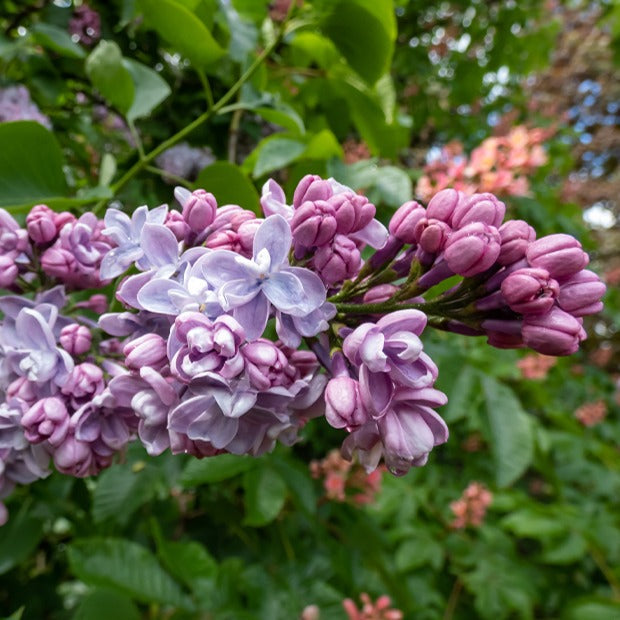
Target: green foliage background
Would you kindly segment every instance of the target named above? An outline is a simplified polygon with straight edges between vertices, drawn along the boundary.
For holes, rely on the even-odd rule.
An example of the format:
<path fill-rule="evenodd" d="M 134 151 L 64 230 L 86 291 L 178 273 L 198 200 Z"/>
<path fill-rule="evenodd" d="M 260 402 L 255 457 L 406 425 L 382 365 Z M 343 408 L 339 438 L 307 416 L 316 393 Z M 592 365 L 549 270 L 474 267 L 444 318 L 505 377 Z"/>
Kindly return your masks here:
<path fill-rule="evenodd" d="M 427 466 L 398 479 L 386 476 L 376 502 L 363 508 L 324 500 L 321 482 L 311 477 L 308 464 L 338 445 L 343 437 L 320 419 L 306 426 L 302 443 L 257 460 L 230 456 L 201 460 L 165 455 L 153 459 L 134 444 L 123 459 L 96 479 L 78 480 L 57 475 L 16 491 L 7 503 L 11 519 L 0 531 L 0 616 L 15 618 L 135 619 L 139 618 L 296 619 L 306 605 L 317 604 L 324 620 L 345 618 L 340 601 L 367 591 L 374 597 L 386 592 L 409 619 L 529 618 L 606 620 L 620 617 L 620 483 L 618 451 L 617 359 L 602 369 L 589 363 L 589 355 L 615 334 L 620 303 L 613 289 L 584 352 L 559 362 L 544 380 L 523 380 L 516 364 L 523 353 L 492 349 L 479 340 L 427 332 L 425 346 L 441 370 L 437 386 L 451 398 L 443 413 L 451 428 L 450 442 L 434 451 Z M 421 170 L 412 165 L 414 151 L 457 138 L 470 149 L 491 133 L 488 115 L 517 109 L 520 120 L 550 123 L 527 115 L 523 77 L 546 66 L 561 24 L 539 1 L 318 0 L 294 3 L 284 21 L 265 0 L 120 0 L 90 3 L 102 17 L 102 40 L 95 46 L 80 45 L 66 33 L 72 9 L 67 3 L 1 1 L 0 84 L 24 83 L 55 129 L 53 133 L 31 122 L 0 124 L 0 205 L 19 216 L 41 201 L 56 209 L 102 209 L 113 198 L 130 208 L 172 201 L 171 186 L 154 164 L 155 156 L 180 139 L 211 147 L 218 160 L 187 183 L 213 191 L 221 203 L 232 202 L 257 210 L 260 185 L 274 173 L 290 193 L 304 173 L 332 175 L 376 200 L 383 218 L 409 198 Z M 542 234 L 563 231 L 576 235 L 596 257 L 597 241 L 583 226 L 580 207 L 559 200 L 559 182 L 573 166 L 567 146 L 559 139 L 549 146 L 550 163 L 532 179 L 532 197 L 508 200 L 512 215 L 530 220 Z M 494 492 L 485 523 L 478 529 L 452 530 L 450 507 L 470 481 L 481 481 Z M 572 415 L 579 405 L 603 399 L 610 412 L 605 422 L 586 429 Z M 438 28 L 451 28 L 456 40 L 467 34 L 468 42 L 437 59 L 431 54 Z M 345 165 L 342 143 L 350 137 L 367 143 L 370 158 Z M 124 120 L 125 129 L 96 121 L 92 110 L 103 105 Z M 510 77 L 499 95 L 486 76 L 507 66 Z M 602 17 L 614 25 L 619 8 L 602 3 Z M 463 448 L 474 435 L 477 451 Z"/>

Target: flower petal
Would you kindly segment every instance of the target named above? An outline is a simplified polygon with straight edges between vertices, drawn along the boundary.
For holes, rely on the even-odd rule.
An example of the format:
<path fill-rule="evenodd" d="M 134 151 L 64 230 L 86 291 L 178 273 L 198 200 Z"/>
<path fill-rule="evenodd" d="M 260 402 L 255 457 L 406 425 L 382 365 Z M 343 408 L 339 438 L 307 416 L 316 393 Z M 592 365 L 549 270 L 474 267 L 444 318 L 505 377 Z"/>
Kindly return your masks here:
<path fill-rule="evenodd" d="M 262 290 L 269 300 L 276 308 L 282 312 L 293 315 L 304 316 L 314 309 L 308 302 L 301 282 L 296 276 L 288 272 L 285 271 L 271 274 L 263 283 Z"/>
<path fill-rule="evenodd" d="M 141 246 L 148 261 L 153 267 L 162 267 L 170 265 L 174 265 L 178 262 L 179 254 L 178 241 L 170 229 L 165 226 L 157 224 L 146 223 L 142 229 L 141 238 Z"/>
<path fill-rule="evenodd" d="M 232 280 L 242 280 L 256 275 L 253 263 L 236 253 L 228 250 L 215 250 L 199 258 L 193 266 L 191 271 L 191 275 L 203 278 L 210 284 L 217 289 L 226 283 Z"/>
<path fill-rule="evenodd" d="M 218 293 L 218 300 L 222 307 L 226 310 L 243 305 L 251 301 L 261 290 L 260 284 L 249 279 L 240 279 L 228 282 L 219 288 Z"/>
<path fill-rule="evenodd" d="M 260 251 L 266 249 L 270 255 L 271 261 L 271 270 L 284 263 L 288 263 L 288 254 L 291 247 L 292 239 L 292 234 L 288 223 L 281 215 L 275 214 L 266 219 L 258 228 L 255 235 L 253 245 L 253 260 L 256 260 Z"/>
<path fill-rule="evenodd" d="M 385 226 L 375 219 L 373 219 L 363 228 L 350 236 L 352 239 L 363 242 L 376 249 L 381 249 L 387 242 L 389 235 L 388 231 Z"/>
<path fill-rule="evenodd" d="M 266 326 L 269 315 L 270 307 L 269 301 L 261 292 L 249 302 L 244 305 L 236 307 L 233 311 L 233 316 L 243 328 L 245 332 L 247 341 L 253 340 L 261 336 Z"/>
<path fill-rule="evenodd" d="M 179 296 L 184 297 L 190 300 L 188 293 L 182 285 L 171 280 L 160 278 L 156 278 L 149 282 L 140 289 L 137 295 L 138 302 L 142 308 L 151 312 L 169 315 L 177 315 L 179 312 Z M 172 300 L 170 295 L 171 291 L 177 294 L 176 299 Z"/>

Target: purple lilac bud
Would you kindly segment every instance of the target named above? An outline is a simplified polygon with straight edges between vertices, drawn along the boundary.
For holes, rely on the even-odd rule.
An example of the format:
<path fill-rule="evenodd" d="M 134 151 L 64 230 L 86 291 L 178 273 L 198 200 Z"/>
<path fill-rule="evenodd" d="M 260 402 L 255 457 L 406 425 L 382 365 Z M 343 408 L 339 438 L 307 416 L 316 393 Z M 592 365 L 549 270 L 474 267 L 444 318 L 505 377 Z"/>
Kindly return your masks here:
<path fill-rule="evenodd" d="M 449 267 L 456 273 L 465 277 L 475 276 L 489 269 L 495 262 L 499 254 L 501 240 L 497 228 L 480 222 L 473 222 L 454 232 L 447 242 L 445 250 L 445 259 Z"/>
<path fill-rule="evenodd" d="M 65 326 L 61 331 L 59 340 L 61 345 L 66 351 L 72 355 L 81 355 L 90 349 L 92 338 L 90 331 L 87 327 L 73 322 L 72 324 Z"/>
<path fill-rule="evenodd" d="M 164 225 L 172 231 L 178 242 L 184 242 L 190 233 L 190 229 L 183 216 L 179 211 L 172 210 L 167 213 Z"/>
<path fill-rule="evenodd" d="M 553 234 L 541 238 L 531 243 L 528 247 L 526 254 L 528 262 L 534 267 L 540 267 L 546 269 L 555 279 L 571 276 L 585 267 L 589 261 L 588 255 L 583 251 L 580 243 L 572 236 L 565 234 Z"/>
<path fill-rule="evenodd" d="M 61 392 L 65 395 L 71 398 L 73 405 L 77 408 L 87 400 L 89 400 L 96 395 L 102 393 L 104 389 L 103 372 L 100 368 L 89 362 L 76 365 L 65 384 L 61 388 Z"/>
<path fill-rule="evenodd" d="M 106 296 L 102 294 L 94 294 L 87 300 L 75 303 L 75 306 L 79 308 L 84 308 L 92 311 L 98 315 L 104 314 L 108 309 L 108 301 Z"/>
<path fill-rule="evenodd" d="M 160 371 L 168 362 L 166 341 L 159 335 L 152 333 L 147 333 L 131 341 L 124 346 L 123 351 L 125 358 L 125 365 L 130 369 L 139 371 L 143 367 L 150 367 Z"/>
<path fill-rule="evenodd" d="M 194 190 L 191 194 L 183 188 L 177 187 L 175 190 L 175 195 L 177 199 L 182 198 L 182 214 L 184 219 L 192 232 L 199 234 L 204 232 L 213 222 L 215 218 L 217 207 L 217 202 L 213 194 L 207 192 L 203 189 Z"/>
<path fill-rule="evenodd" d="M 244 331 L 234 318 L 228 315 L 223 315 L 211 321 L 201 313 L 193 312 L 185 312 L 175 319 L 175 323 L 171 331 L 168 343 L 168 356 L 170 360 L 171 371 L 177 378 L 185 383 L 189 383 L 195 378 L 214 373 L 228 380 L 237 376 L 244 370 L 244 360 L 238 349 L 245 338 Z"/>
<path fill-rule="evenodd" d="M 601 300 L 606 290 L 606 286 L 595 273 L 589 270 L 582 270 L 562 283 L 559 294 L 558 303 L 562 310 L 578 317 L 597 313 L 601 311 L 603 307 Z"/>
<path fill-rule="evenodd" d="M 363 303 L 380 303 L 386 301 L 392 297 L 400 289 L 396 286 L 391 284 L 381 284 L 383 285 L 378 285 L 372 288 L 365 293 L 363 299 Z"/>
<path fill-rule="evenodd" d="M 408 201 L 399 207 L 390 219 L 389 228 L 390 234 L 401 241 L 408 244 L 416 243 L 414 232 L 417 223 L 427 215 L 426 211 L 423 206 L 415 201 Z"/>
<path fill-rule="evenodd" d="M 510 265 L 525 257 L 527 249 L 536 237 L 536 232 L 528 223 L 522 220 L 510 220 L 502 224 L 499 230 L 501 241 L 500 254 L 497 261 L 501 265 Z"/>
<path fill-rule="evenodd" d="M 556 280 L 550 277 L 549 272 L 544 269 L 524 268 L 511 273 L 502 283 L 501 292 L 509 307 L 514 311 L 521 314 L 545 314 L 552 308 L 560 292 L 560 287 Z"/>
<path fill-rule="evenodd" d="M 54 465 L 59 472 L 75 477 L 85 477 L 94 474 L 94 459 L 92 449 L 89 443 L 78 440 L 73 434 L 68 434 L 64 440 L 55 450 L 53 455 Z"/>
<path fill-rule="evenodd" d="M 28 249 L 28 234 L 26 230 L 22 229 L 12 216 L 5 209 L 0 209 L 0 255 L 9 257 L 13 259 L 17 258 Z"/>
<path fill-rule="evenodd" d="M 54 212 L 54 222 L 56 227 L 58 233 L 66 224 L 74 224 L 78 219 L 70 212 L 65 211 L 63 212 Z"/>
<path fill-rule="evenodd" d="M 364 196 L 350 192 L 340 192 L 331 197 L 328 202 L 334 207 L 337 226 L 337 232 L 345 235 L 357 232 L 363 229 L 374 219 L 376 212 L 376 207 Z"/>
<path fill-rule="evenodd" d="M 337 234 L 330 245 L 324 245 L 318 248 L 312 260 L 312 266 L 324 283 L 329 286 L 333 286 L 346 280 L 355 277 L 360 270 L 361 262 L 361 255 L 355 243 L 350 239 L 343 235 Z"/>
<path fill-rule="evenodd" d="M 295 211 L 292 219 L 290 223 L 291 229 L 295 243 L 303 248 L 307 248 L 325 245 L 334 239 L 338 226 L 334 207 L 329 202 L 322 200 L 318 200 L 313 202 L 307 201 L 301 204 Z"/>
<path fill-rule="evenodd" d="M 37 243 L 42 244 L 49 243 L 55 239 L 58 231 L 54 219 L 54 212 L 45 205 L 41 204 L 33 206 L 26 218 L 26 222 L 28 233 L 31 239 Z"/>
<path fill-rule="evenodd" d="M 77 264 L 73 255 L 67 250 L 55 247 L 51 247 L 41 256 L 41 264 L 43 271 L 47 274 L 67 283 L 72 281 L 76 272 Z"/>
<path fill-rule="evenodd" d="M 64 440 L 69 430 L 70 422 L 70 417 L 64 402 L 59 397 L 49 397 L 41 400 L 28 409 L 24 414 L 21 420 L 26 439 L 32 443 L 40 443 L 47 440 L 51 446 L 58 447 Z"/>
<path fill-rule="evenodd" d="M 344 376 L 331 379 L 328 383 L 325 389 L 324 395 L 326 407 L 325 412 L 325 416 L 329 424 L 335 428 L 346 428 L 350 430 L 361 426 L 368 421 L 368 417 L 360 391 L 360 387 L 359 382 L 349 377 Z"/>
<path fill-rule="evenodd" d="M 18 268 L 14 259 L 9 256 L 2 255 L 0 258 L 0 288 L 10 288 L 16 281 L 18 274 Z"/>
<path fill-rule="evenodd" d="M 246 371 L 253 386 L 261 392 L 275 386 L 286 385 L 290 383 L 290 374 L 295 371 L 289 364 L 286 356 L 281 349 L 272 342 L 265 339 L 259 339 L 242 346 L 241 352 L 246 364 Z"/>
<path fill-rule="evenodd" d="M 528 315 L 524 317 L 522 329 L 523 342 L 529 347 L 542 354 L 557 356 L 571 355 L 577 351 L 580 341 L 584 340 L 586 336 L 580 320 L 554 306 L 547 314 L 539 315 Z"/>
<path fill-rule="evenodd" d="M 435 194 L 428 204 L 426 211 L 426 217 L 443 221 L 450 225 L 452 224 L 452 219 L 455 209 L 466 201 L 466 196 L 462 193 L 453 189 L 446 189 Z"/>
<path fill-rule="evenodd" d="M 9 514 L 7 509 L 4 503 L 0 501 L 0 528 L 8 522 Z"/>
<path fill-rule="evenodd" d="M 296 210 L 305 202 L 310 201 L 327 201 L 333 194 L 333 190 L 329 182 L 316 175 L 306 175 L 301 179 L 294 192 L 293 205 Z"/>
<path fill-rule="evenodd" d="M 19 377 L 11 382 L 6 389 L 6 400 L 18 399 L 30 407 L 38 400 L 40 396 L 36 384 L 30 381 L 25 377 Z"/>
<path fill-rule="evenodd" d="M 497 228 L 502 224 L 506 209 L 505 204 L 496 198 L 493 194 L 488 193 L 472 194 L 466 201 L 461 201 L 454 210 L 452 217 L 451 224 L 453 228 L 458 229 L 462 228 L 468 224 L 475 222 L 480 222 Z"/>
<path fill-rule="evenodd" d="M 436 219 L 423 217 L 417 223 L 414 230 L 414 238 L 422 250 L 431 254 L 436 254 L 441 252 L 445 247 L 452 233 L 451 227 L 443 221 Z"/>

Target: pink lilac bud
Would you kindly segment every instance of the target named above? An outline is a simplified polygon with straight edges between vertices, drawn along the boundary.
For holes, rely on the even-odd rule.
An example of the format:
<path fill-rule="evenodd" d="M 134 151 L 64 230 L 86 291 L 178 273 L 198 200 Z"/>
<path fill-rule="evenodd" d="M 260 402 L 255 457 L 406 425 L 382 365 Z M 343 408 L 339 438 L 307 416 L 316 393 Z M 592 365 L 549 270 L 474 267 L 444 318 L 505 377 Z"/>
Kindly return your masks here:
<path fill-rule="evenodd" d="M 48 243 L 55 239 L 58 231 L 54 219 L 54 213 L 50 208 L 42 204 L 33 206 L 26 218 L 26 223 L 29 236 L 34 241 L 41 244 Z"/>
<path fill-rule="evenodd" d="M 75 274 L 77 265 L 75 257 L 69 251 L 62 248 L 55 247 L 51 247 L 44 252 L 41 259 L 41 265 L 44 272 L 49 275 L 65 281 L 71 281 Z"/>
<path fill-rule="evenodd" d="M 36 384 L 30 381 L 25 377 L 20 377 L 14 380 L 7 388 L 6 393 L 6 400 L 9 401 L 15 398 L 19 399 L 29 406 L 33 405 L 39 398 L 39 395 Z"/>
<path fill-rule="evenodd" d="M 64 395 L 71 397 L 76 405 L 84 399 L 89 399 L 104 391 L 103 371 L 92 363 L 86 362 L 75 366 L 61 390 Z"/>
<path fill-rule="evenodd" d="M 333 194 L 333 190 L 329 182 L 316 175 L 306 175 L 299 182 L 294 192 L 293 205 L 295 209 L 299 208 L 306 201 L 328 200 Z"/>
<path fill-rule="evenodd" d="M 77 218 L 71 213 L 65 211 L 63 212 L 54 212 L 54 223 L 58 232 L 67 224 L 71 224 L 75 222 Z"/>
<path fill-rule="evenodd" d="M 536 232 L 528 223 L 522 220 L 509 220 L 503 224 L 499 229 L 501 240 L 500 254 L 498 260 L 499 265 L 510 265 L 525 257 L 528 247 L 536 239 Z"/>
<path fill-rule="evenodd" d="M 231 229 L 236 231 L 243 222 L 248 220 L 255 219 L 256 215 L 251 211 L 244 209 L 237 205 L 229 204 L 218 208 L 216 214 L 215 218 L 211 227 L 212 232 Z"/>
<path fill-rule="evenodd" d="M 167 213 L 164 225 L 172 231 L 176 239 L 180 242 L 184 241 L 190 232 L 190 228 L 180 212 L 175 210 L 171 210 Z"/>
<path fill-rule="evenodd" d="M 376 214 L 376 207 L 364 196 L 348 192 L 343 192 L 333 196 L 329 199 L 329 203 L 334 207 L 337 224 L 337 232 L 341 234 L 347 234 L 354 233 L 362 229 L 369 224 Z"/>
<path fill-rule="evenodd" d="M 1 527 L 7 523 L 9 516 L 8 510 L 7 509 L 4 503 L 0 501 L 0 527 Z"/>
<path fill-rule="evenodd" d="M 552 308 L 560 292 L 560 287 L 556 280 L 552 278 L 545 269 L 525 268 L 512 273 L 502 282 L 501 292 L 509 307 L 514 311 L 521 314 L 545 314 Z"/>
<path fill-rule="evenodd" d="M 296 243 L 306 248 L 325 245 L 332 241 L 337 231 L 337 224 L 334 207 L 329 202 L 321 200 L 315 201 L 307 201 L 301 204 L 295 211 L 292 219 L 290 223 L 293 236 Z"/>
<path fill-rule="evenodd" d="M 240 224 L 237 231 L 240 248 L 243 255 L 251 256 L 252 254 L 254 238 L 257 230 L 263 222 L 264 220 L 255 218 L 244 221 Z"/>
<path fill-rule="evenodd" d="M 159 370 L 163 368 L 168 362 L 166 341 L 159 335 L 152 333 L 148 333 L 131 341 L 122 349 L 125 356 L 125 365 L 130 369 L 138 371 L 142 368 L 146 366 Z"/>
<path fill-rule="evenodd" d="M 397 286 L 390 284 L 381 284 L 383 285 L 378 285 L 372 288 L 365 293 L 363 299 L 363 303 L 380 303 L 386 301 L 394 295 L 399 289 Z"/>
<path fill-rule="evenodd" d="M 565 234 L 553 234 L 541 238 L 531 243 L 528 247 L 526 254 L 528 262 L 534 267 L 540 267 L 546 269 L 555 279 L 574 275 L 589 263 L 589 256 L 583 251 L 580 243 L 572 236 Z"/>
<path fill-rule="evenodd" d="M 285 354 L 273 342 L 260 338 L 249 343 L 242 347 L 241 351 L 246 363 L 246 369 L 252 386 L 259 390 L 263 391 L 275 386 L 286 385 L 290 382 L 286 375 L 294 371 L 294 369 L 290 368 Z"/>
<path fill-rule="evenodd" d="M 60 445 L 64 440 L 69 430 L 70 422 L 70 417 L 65 404 L 59 397 L 49 397 L 40 400 L 26 411 L 22 417 L 21 422 L 26 439 L 32 443 L 40 443 L 47 440 L 51 446 L 56 447 Z"/>
<path fill-rule="evenodd" d="M 435 194 L 428 204 L 426 211 L 426 217 L 440 220 L 445 222 L 451 226 L 452 220 L 453 214 L 457 206 L 465 202 L 466 198 L 463 193 L 453 189 L 446 189 Z"/>
<path fill-rule="evenodd" d="M 182 210 L 182 214 L 191 231 L 198 234 L 204 232 L 213 222 L 216 216 L 217 204 L 215 197 L 211 193 L 207 192 L 203 189 L 198 189 L 191 193 L 184 202 Z"/>
<path fill-rule="evenodd" d="M 99 315 L 106 313 L 108 309 L 108 301 L 106 296 L 102 294 L 94 294 L 87 300 L 75 303 L 75 306 L 79 308 L 84 308 L 90 310 Z"/>
<path fill-rule="evenodd" d="M 76 323 L 74 323 L 64 327 L 61 331 L 59 340 L 61 345 L 66 351 L 72 355 L 81 355 L 90 349 L 92 338 L 90 331 L 87 327 Z"/>
<path fill-rule="evenodd" d="M 571 355 L 577 351 L 580 341 L 584 340 L 586 336 L 580 320 L 565 312 L 558 307 L 554 307 L 547 314 L 539 315 L 528 315 L 524 317 L 522 328 L 523 341 L 529 347 L 542 354 L 558 356 Z"/>
<path fill-rule="evenodd" d="M 559 306 L 565 311 L 575 316 L 583 316 L 600 312 L 603 307 L 601 300 L 606 290 L 606 286 L 595 273 L 589 270 L 582 270 L 562 283 L 560 290 L 558 301 Z"/>
<path fill-rule="evenodd" d="M 85 477 L 91 475 L 95 465 L 92 450 L 90 444 L 77 440 L 73 434 L 69 434 L 61 444 L 56 449 L 53 456 L 55 466 L 59 472 L 76 477 Z"/>
<path fill-rule="evenodd" d="M 405 243 L 412 244 L 416 242 L 414 234 L 414 230 L 418 221 L 427 216 L 425 208 L 416 201 L 408 201 L 399 207 L 390 219 L 389 228 L 389 232 L 396 238 Z"/>
<path fill-rule="evenodd" d="M 312 263 L 314 269 L 326 285 L 332 286 L 351 278 L 355 277 L 359 271 L 361 264 L 361 255 L 355 243 L 345 235 L 336 235 L 332 244 L 319 247 L 316 252 L 313 258 Z"/>
<path fill-rule="evenodd" d="M 432 254 L 441 252 L 444 248 L 452 232 L 451 227 L 443 221 L 435 219 L 431 219 L 424 217 L 419 220 L 415 227 L 414 234 L 415 239 L 421 248 L 426 252 Z"/>
<path fill-rule="evenodd" d="M 448 265 L 455 273 L 467 277 L 475 276 L 489 269 L 495 262 L 499 254 L 501 240 L 497 228 L 480 222 L 473 222 L 454 232 L 447 242 L 444 255 Z"/>
<path fill-rule="evenodd" d="M 468 224 L 475 222 L 480 222 L 497 228 L 502 224 L 506 209 L 505 204 L 496 198 L 493 194 L 487 193 L 474 194 L 465 201 L 459 203 L 453 212 L 451 224 L 453 228 L 462 228 Z"/>
<path fill-rule="evenodd" d="M 350 377 L 342 376 L 331 379 L 327 384 L 324 394 L 326 407 L 325 412 L 325 416 L 329 424 L 335 428 L 343 428 L 352 429 L 361 426 L 368 421 L 368 415 L 364 406 L 363 399 L 361 395 L 359 382 Z"/>
<path fill-rule="evenodd" d="M 0 255 L 0 287 L 7 288 L 11 287 L 16 281 L 18 274 L 18 268 L 13 258 L 8 255 Z"/>

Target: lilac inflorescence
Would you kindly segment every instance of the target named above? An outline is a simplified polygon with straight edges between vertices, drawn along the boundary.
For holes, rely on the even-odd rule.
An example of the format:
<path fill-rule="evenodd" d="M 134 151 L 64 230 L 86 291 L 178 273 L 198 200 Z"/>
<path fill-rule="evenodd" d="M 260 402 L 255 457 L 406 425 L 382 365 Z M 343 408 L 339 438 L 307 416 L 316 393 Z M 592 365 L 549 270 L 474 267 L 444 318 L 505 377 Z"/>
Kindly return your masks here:
<path fill-rule="evenodd" d="M 6 211 L 0 209 L 0 285 L 10 293 L 0 298 L 0 388 L 4 397 L 0 410 L 0 500 L 14 487 L 48 475 L 50 465 L 72 476 L 91 476 L 110 464 L 129 442 L 138 439 L 152 456 L 167 451 L 209 457 L 224 453 L 262 455 L 280 442 L 291 446 L 308 420 L 324 415 L 330 425 L 347 433 L 341 449 L 345 459 L 356 458 L 370 473 L 382 461 L 397 476 L 426 463 L 432 448 L 448 440 L 448 428 L 437 411 L 448 399 L 435 386 L 439 369 L 423 349 L 423 332 L 430 327 L 486 338 L 495 347 L 530 347 L 549 356 L 574 353 L 585 336 L 582 317 L 599 311 L 605 287 L 588 266 L 588 257 L 577 240 L 562 233 L 537 239 L 533 228 L 521 220 L 504 221 L 505 205 L 490 193 L 467 196 L 453 190 L 440 191 L 426 207 L 410 200 L 394 213 L 387 229 L 375 218 L 376 209 L 367 199 L 334 180 L 308 175 L 299 182 L 290 205 L 282 188 L 272 179 L 262 189 L 263 218 L 237 205 L 220 205 L 208 190 L 174 189 L 179 208 L 140 206 L 131 215 L 110 207 L 102 221 L 90 212 L 77 217 L 36 204 L 22 228 Z M 81 290 L 101 287 L 114 279 L 118 312 L 107 312 L 107 299 L 100 293 L 74 298 Z M 448 278 L 461 281 L 427 301 L 425 293 Z"/>

